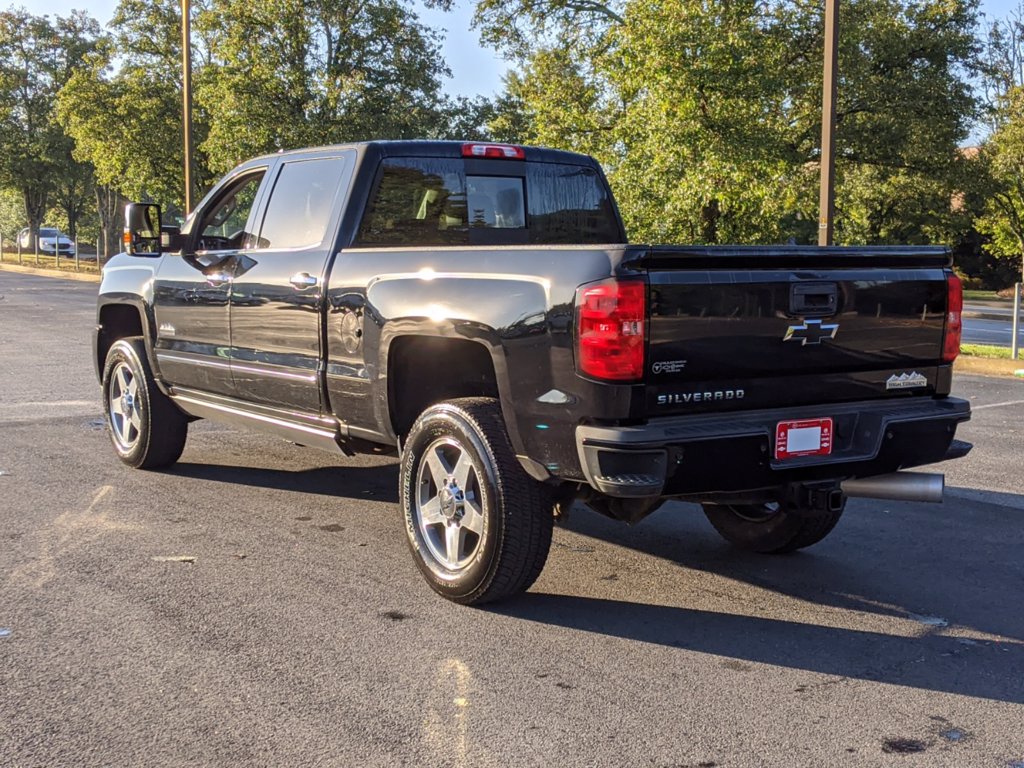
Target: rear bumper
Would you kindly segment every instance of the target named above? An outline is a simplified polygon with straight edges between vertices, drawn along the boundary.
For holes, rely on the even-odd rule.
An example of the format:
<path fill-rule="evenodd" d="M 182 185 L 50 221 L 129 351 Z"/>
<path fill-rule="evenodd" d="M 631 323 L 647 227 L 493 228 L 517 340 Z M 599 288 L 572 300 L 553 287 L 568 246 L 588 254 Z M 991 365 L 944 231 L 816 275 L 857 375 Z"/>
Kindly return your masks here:
<path fill-rule="evenodd" d="M 642 426 L 612 427 L 581 425 L 576 429 L 576 444 L 583 471 L 589 484 L 600 493 L 616 497 L 695 496 L 736 493 L 781 487 L 789 483 L 872 476 L 944 460 L 948 453 L 963 455 L 969 447 L 950 451 L 957 425 L 970 419 L 970 403 L 959 398 L 923 399 L 861 402 L 691 416 L 654 420 Z M 834 421 L 833 454 L 776 461 L 772 449 L 776 426 L 780 421 L 831 416 Z"/>

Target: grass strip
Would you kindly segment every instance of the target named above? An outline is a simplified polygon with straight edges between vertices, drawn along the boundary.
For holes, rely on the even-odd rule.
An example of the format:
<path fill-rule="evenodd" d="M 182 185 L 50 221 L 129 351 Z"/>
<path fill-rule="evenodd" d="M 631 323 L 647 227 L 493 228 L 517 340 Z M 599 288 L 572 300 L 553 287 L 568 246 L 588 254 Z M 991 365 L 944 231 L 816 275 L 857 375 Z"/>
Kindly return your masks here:
<path fill-rule="evenodd" d="M 968 289 L 964 289 L 963 294 L 965 300 L 970 301 L 1003 301 L 1012 302 L 1012 298 L 1000 296 L 997 291 L 990 290 Z"/>
<path fill-rule="evenodd" d="M 1011 349 L 1007 347 L 973 344 L 961 344 L 961 354 L 966 356 L 977 357 L 992 359 L 1004 359 L 1009 360 L 1011 357 Z M 1021 361 L 1021 366 L 1024 367 L 1024 361 Z"/>

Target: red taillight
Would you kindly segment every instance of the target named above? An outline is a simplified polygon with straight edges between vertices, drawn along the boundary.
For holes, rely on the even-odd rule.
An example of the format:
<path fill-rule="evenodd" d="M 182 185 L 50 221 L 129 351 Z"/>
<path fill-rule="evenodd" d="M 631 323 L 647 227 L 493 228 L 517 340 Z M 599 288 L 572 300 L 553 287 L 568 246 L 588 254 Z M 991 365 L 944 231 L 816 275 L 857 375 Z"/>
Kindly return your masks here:
<path fill-rule="evenodd" d="M 943 362 L 951 363 L 956 359 L 960 351 L 962 324 L 963 292 L 961 280 L 955 275 L 948 275 L 947 280 L 947 308 L 944 333 L 942 358 Z"/>
<path fill-rule="evenodd" d="M 619 381 L 637 380 L 642 378 L 644 365 L 644 330 L 646 315 L 646 285 L 640 281 L 619 281 L 613 279 L 579 287 L 576 293 L 577 366 L 580 373 L 600 379 Z"/>
<path fill-rule="evenodd" d="M 503 144 L 466 143 L 462 145 L 462 157 L 497 159 L 525 159 L 525 152 L 522 147 Z"/>

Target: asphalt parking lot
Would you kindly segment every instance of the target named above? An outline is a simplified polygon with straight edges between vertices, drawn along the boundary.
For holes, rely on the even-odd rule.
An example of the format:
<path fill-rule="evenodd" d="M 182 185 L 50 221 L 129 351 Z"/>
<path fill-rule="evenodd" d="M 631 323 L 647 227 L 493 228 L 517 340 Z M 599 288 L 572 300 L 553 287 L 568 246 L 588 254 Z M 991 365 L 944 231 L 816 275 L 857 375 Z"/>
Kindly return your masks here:
<path fill-rule="evenodd" d="M 1024 766 L 1024 381 L 960 376 L 955 389 L 974 403 L 975 419 L 957 435 L 977 444 L 970 457 L 945 468 L 949 487 L 944 505 L 853 501 L 834 534 L 810 551 L 776 558 L 738 553 L 721 541 L 695 507 L 673 503 L 633 529 L 578 509 L 556 533 L 548 565 L 529 595 L 485 611 L 447 604 L 427 589 L 408 554 L 398 513 L 396 460 L 370 457 L 346 460 L 205 422 L 194 425 L 182 462 L 166 473 L 133 472 L 116 461 L 103 427 L 89 348 L 96 285 L 0 271 L 0 765 L 535 766 Z"/>

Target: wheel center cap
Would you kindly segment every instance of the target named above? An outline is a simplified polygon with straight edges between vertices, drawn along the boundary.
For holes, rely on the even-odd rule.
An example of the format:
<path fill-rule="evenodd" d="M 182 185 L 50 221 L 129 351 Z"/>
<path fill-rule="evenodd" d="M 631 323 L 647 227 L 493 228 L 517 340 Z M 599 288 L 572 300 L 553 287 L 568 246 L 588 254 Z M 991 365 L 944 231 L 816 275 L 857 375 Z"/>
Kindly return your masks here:
<path fill-rule="evenodd" d="M 132 395 L 127 392 L 122 398 L 125 409 L 129 411 L 133 409 L 134 405 L 134 399 Z"/>
<path fill-rule="evenodd" d="M 453 482 L 441 488 L 439 495 L 440 504 L 442 513 L 449 522 L 453 522 L 462 518 L 462 493 Z"/>

